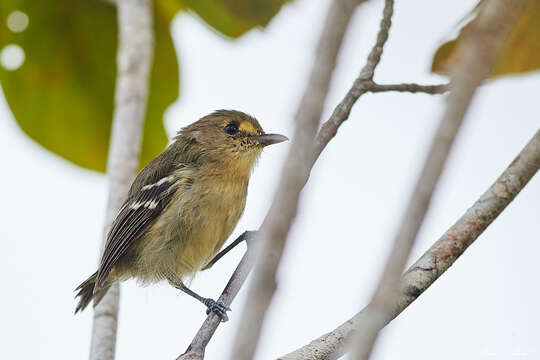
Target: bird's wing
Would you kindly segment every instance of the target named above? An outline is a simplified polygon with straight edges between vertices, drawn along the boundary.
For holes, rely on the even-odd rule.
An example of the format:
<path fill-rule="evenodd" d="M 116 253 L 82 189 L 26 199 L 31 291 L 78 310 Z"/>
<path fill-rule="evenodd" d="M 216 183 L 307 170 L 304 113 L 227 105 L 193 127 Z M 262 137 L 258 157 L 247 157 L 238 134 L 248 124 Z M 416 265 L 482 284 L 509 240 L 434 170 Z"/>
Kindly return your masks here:
<path fill-rule="evenodd" d="M 135 180 L 129 193 L 128 198 L 121 208 L 110 229 L 100 263 L 94 292 L 101 287 L 114 265 L 118 260 L 127 250 L 149 227 L 159 216 L 169 203 L 178 186 L 175 177 L 171 175 L 174 170 L 161 168 L 159 172 L 154 173 L 150 173 L 149 166 L 141 171 Z M 159 162 L 159 157 L 154 160 Z"/>
<path fill-rule="evenodd" d="M 174 192 L 175 184 L 166 177 L 156 183 L 145 185 L 125 202 L 114 221 L 108 235 L 106 245 L 100 263 L 96 284 L 96 289 L 102 286 L 112 267 L 117 261 L 126 251 L 144 232 L 158 217 L 170 201 Z"/>
<path fill-rule="evenodd" d="M 132 185 L 126 200 L 115 219 L 108 234 L 107 239 L 98 270 L 94 293 L 102 286 L 115 263 L 156 220 L 168 205 L 176 191 L 190 183 L 192 171 L 197 168 L 197 158 L 191 155 L 190 147 L 195 143 L 186 138 L 176 137 L 174 142 L 170 145 L 138 174 Z"/>

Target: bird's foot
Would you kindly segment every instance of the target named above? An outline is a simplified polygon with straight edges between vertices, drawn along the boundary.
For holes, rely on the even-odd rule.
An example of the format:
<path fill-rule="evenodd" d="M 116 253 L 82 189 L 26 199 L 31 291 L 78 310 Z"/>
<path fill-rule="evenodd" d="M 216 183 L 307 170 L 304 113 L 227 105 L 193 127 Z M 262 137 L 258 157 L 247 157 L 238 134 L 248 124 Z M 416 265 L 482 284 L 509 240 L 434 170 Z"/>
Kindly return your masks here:
<path fill-rule="evenodd" d="M 207 306 L 207 309 L 206 314 L 213 312 L 220 317 L 222 322 L 225 322 L 229 320 L 229 319 L 226 313 L 227 311 L 231 311 L 231 309 L 222 302 L 220 301 L 216 301 L 212 299 L 208 298 L 203 298 L 202 302 Z"/>

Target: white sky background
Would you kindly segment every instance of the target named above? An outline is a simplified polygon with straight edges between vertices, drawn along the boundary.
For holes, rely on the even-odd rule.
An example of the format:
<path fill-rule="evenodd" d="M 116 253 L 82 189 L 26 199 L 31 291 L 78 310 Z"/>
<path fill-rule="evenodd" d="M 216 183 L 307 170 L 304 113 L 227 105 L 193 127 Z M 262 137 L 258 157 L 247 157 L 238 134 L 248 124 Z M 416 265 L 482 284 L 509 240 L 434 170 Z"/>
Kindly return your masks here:
<path fill-rule="evenodd" d="M 444 105 L 443 96 L 392 94 L 365 95 L 355 106 L 350 117 L 322 155 L 303 194 L 300 211 L 279 274 L 278 291 L 269 310 L 257 359 L 271 359 L 290 351 L 341 324 L 366 304 L 376 283 L 389 246 Z M 107 189 L 105 176 L 76 167 L 36 145 L 18 129 L 4 100 L 0 96 L 0 151 L 2 155 L 0 225 L 0 272 L 4 275 L 0 315 L 0 359 L 85 359 L 90 343 L 91 310 L 74 317 L 73 289 L 95 270 L 101 238 Z M 373 359 L 540 359 L 540 296 L 538 278 L 540 176 L 536 177 L 454 266 L 382 333 Z M 314 48 L 329 1 L 298 0 L 284 8 L 265 31 L 254 30 L 236 42 L 224 41 L 192 16 L 183 14 L 175 19 L 172 28 L 181 66 L 181 98 L 165 114 L 169 134 L 217 108 L 234 108 L 256 115 L 266 131 L 292 135 L 292 120 L 311 65 Z M 533 135 L 539 125 L 539 74 L 498 80 L 481 88 L 469 112 L 410 260 L 416 259 L 483 193 Z M 172 359 L 184 351 L 205 317 L 204 306 L 165 284 L 142 288 L 131 280 L 122 287 L 117 359 Z M 375 77 L 381 83 L 415 82 L 439 83 L 445 80 L 428 72 L 433 52 L 475 2 L 462 0 L 447 2 L 419 0 L 397 3 L 390 38 Z M 359 72 L 376 35 L 383 1 L 373 1 L 356 14 L 342 51 L 323 118 L 327 118 Z M 246 211 L 232 236 L 258 228 L 271 201 L 288 144 L 267 148 L 251 180 Z M 191 287 L 205 296 L 217 298 L 244 251 L 242 247 L 196 278 Z M 246 300 L 245 286 L 232 306 L 231 321 L 220 326 L 207 350 L 207 359 L 226 359 Z"/>

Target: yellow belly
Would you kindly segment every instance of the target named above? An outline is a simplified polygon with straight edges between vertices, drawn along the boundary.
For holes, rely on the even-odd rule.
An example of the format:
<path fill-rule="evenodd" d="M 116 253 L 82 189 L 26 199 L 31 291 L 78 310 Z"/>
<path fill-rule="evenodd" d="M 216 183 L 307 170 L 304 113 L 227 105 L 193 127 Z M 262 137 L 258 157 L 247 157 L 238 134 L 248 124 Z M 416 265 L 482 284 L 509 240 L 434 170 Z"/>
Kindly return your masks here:
<path fill-rule="evenodd" d="M 134 277 L 143 282 L 153 282 L 165 279 L 172 283 L 177 284 L 184 278 L 191 277 L 205 266 L 215 256 L 235 227 L 244 209 L 247 186 L 247 182 L 233 183 L 230 189 L 218 189 L 208 185 L 181 191 L 174 198 L 159 218 L 137 242 L 131 252 L 131 266 L 126 267 L 126 276 Z"/>

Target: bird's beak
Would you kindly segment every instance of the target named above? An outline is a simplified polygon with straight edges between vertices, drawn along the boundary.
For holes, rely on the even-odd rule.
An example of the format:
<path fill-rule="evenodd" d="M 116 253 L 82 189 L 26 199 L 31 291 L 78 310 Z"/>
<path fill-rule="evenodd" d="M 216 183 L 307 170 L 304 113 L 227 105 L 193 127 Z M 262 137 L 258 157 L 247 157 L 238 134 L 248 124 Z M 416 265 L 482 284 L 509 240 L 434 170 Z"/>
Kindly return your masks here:
<path fill-rule="evenodd" d="M 287 137 L 279 134 L 262 134 L 264 135 L 255 136 L 254 139 L 259 143 L 264 146 L 280 143 L 289 140 Z"/>

